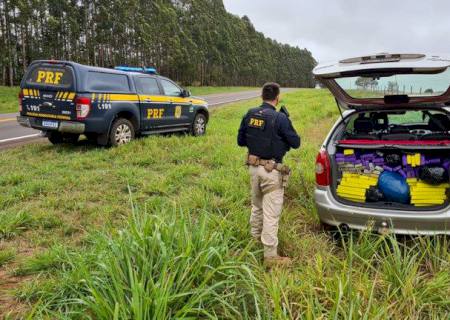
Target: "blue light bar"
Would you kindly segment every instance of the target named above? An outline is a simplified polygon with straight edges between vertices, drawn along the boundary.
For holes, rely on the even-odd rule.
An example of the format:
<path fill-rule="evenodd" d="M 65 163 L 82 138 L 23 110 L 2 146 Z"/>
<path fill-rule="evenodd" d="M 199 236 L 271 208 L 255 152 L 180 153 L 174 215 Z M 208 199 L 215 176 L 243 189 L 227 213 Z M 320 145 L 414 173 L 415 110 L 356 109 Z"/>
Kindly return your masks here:
<path fill-rule="evenodd" d="M 151 67 L 138 67 L 120 66 L 116 66 L 114 69 L 127 72 L 137 72 L 149 74 L 158 74 L 156 69 Z"/>

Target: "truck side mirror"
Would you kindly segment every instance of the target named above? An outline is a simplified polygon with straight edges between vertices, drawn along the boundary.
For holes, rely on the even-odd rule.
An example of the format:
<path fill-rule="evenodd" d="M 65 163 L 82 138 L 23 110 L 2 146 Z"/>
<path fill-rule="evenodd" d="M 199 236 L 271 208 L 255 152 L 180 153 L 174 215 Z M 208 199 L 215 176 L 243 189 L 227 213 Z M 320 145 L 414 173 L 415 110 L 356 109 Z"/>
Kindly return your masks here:
<path fill-rule="evenodd" d="M 181 95 L 182 97 L 186 98 L 191 96 L 191 92 L 189 90 L 183 89 Z"/>

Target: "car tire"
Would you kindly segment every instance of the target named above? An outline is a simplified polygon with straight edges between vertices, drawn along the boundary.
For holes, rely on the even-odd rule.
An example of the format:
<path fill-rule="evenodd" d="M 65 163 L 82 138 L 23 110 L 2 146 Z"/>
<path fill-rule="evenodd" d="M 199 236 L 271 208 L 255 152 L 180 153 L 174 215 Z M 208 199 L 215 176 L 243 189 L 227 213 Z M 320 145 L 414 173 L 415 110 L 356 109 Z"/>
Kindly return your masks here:
<path fill-rule="evenodd" d="M 191 126 L 190 133 L 194 136 L 201 136 L 205 134 L 206 132 L 207 120 L 206 116 L 202 113 L 197 113 Z"/>
<path fill-rule="evenodd" d="M 129 143 L 135 138 L 135 129 L 133 125 L 129 120 L 122 118 L 118 118 L 113 122 L 110 133 L 109 138 L 109 144 L 112 146 L 117 146 Z"/>
<path fill-rule="evenodd" d="M 54 132 L 49 132 L 47 133 L 47 137 L 50 142 L 55 145 L 64 143 L 73 144 L 77 143 L 79 139 L 80 134 L 60 133 L 62 132 L 52 131 Z"/>

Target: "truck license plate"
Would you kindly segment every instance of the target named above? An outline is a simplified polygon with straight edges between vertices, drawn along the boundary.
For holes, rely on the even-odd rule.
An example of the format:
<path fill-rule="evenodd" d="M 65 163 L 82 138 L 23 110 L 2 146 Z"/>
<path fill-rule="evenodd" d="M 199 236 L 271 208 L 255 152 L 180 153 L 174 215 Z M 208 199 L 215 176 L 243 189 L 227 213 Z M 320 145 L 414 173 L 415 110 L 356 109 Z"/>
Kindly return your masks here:
<path fill-rule="evenodd" d="M 42 122 L 42 126 L 44 127 L 56 129 L 58 128 L 58 122 L 54 121 L 49 121 L 43 120 Z"/>

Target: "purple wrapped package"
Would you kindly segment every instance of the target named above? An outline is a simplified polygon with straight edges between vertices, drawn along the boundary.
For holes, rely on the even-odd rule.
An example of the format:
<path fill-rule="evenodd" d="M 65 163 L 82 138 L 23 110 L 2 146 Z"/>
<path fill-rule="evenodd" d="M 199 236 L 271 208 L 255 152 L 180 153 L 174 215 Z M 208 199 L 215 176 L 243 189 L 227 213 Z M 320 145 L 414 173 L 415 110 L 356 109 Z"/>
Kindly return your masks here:
<path fill-rule="evenodd" d="M 426 159 L 424 155 L 421 155 L 421 161 L 419 165 L 425 165 L 426 163 Z"/>
<path fill-rule="evenodd" d="M 399 172 L 398 173 L 404 177 L 406 179 L 407 178 L 407 174 L 401 169 L 397 171 Z"/>
<path fill-rule="evenodd" d="M 403 166 L 407 166 L 408 165 L 407 161 L 407 157 L 408 156 L 404 155 L 402 157 L 402 162 Z"/>
<path fill-rule="evenodd" d="M 386 165 L 384 165 L 383 168 L 385 171 L 389 171 L 392 172 L 393 170 L 394 169 Z"/>
<path fill-rule="evenodd" d="M 424 163 L 428 165 L 440 164 L 440 159 L 436 158 L 434 159 L 429 159 L 429 160 Z"/>
<path fill-rule="evenodd" d="M 396 166 L 398 167 L 394 167 L 392 170 L 395 172 L 397 172 L 401 170 L 402 168 L 402 166 Z"/>
<path fill-rule="evenodd" d="M 450 168 L 450 160 L 449 162 L 448 160 L 444 162 L 442 166 L 447 170 L 449 170 Z"/>
<path fill-rule="evenodd" d="M 379 165 L 383 165 L 384 164 L 384 160 L 379 158 L 378 159 L 374 159 L 372 162 L 375 164 Z"/>

